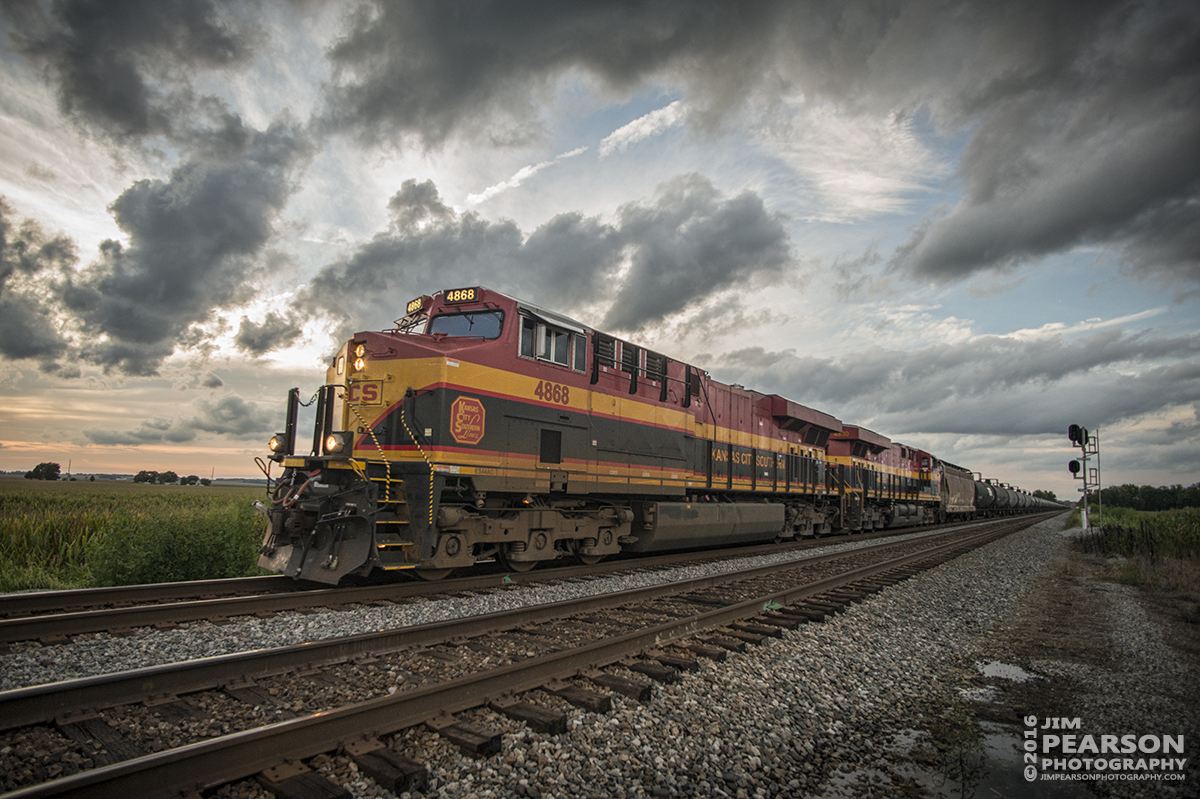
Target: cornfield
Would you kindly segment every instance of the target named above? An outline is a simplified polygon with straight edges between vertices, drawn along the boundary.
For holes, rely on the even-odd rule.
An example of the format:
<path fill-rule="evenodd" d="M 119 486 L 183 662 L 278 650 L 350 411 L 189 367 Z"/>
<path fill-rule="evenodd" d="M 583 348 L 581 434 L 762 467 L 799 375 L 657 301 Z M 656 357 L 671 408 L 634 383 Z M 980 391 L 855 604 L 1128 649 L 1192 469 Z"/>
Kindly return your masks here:
<path fill-rule="evenodd" d="M 16 479 L 0 479 L 0 592 L 30 588 L 61 588 L 236 576 L 256 573 L 255 553 L 262 534 L 262 523 L 250 504 L 262 494 L 254 488 L 158 486 L 125 483 L 41 483 Z"/>

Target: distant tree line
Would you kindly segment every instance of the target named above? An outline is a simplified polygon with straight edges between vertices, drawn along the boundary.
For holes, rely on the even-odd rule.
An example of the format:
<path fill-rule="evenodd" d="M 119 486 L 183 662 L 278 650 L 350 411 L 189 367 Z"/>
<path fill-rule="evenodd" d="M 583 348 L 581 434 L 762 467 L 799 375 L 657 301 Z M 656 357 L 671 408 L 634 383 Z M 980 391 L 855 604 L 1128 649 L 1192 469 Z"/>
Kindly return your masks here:
<path fill-rule="evenodd" d="M 144 483 L 198 485 L 207 486 L 211 485 L 211 480 L 193 475 L 181 477 L 173 471 L 162 472 L 142 470 L 132 480 L 136 483 Z M 45 462 L 38 465 L 24 474 L 25 479 L 33 479 L 57 481 L 61 478 L 61 467 L 59 463 Z M 89 480 L 94 482 L 96 476 L 92 475 Z"/>
<path fill-rule="evenodd" d="M 1179 485 L 1154 487 L 1146 485 L 1138 486 L 1130 484 L 1106 487 L 1101 491 L 1102 495 L 1099 499 L 1095 492 L 1089 492 L 1087 498 L 1089 503 L 1095 504 L 1101 498 L 1104 505 L 1112 507 L 1122 507 L 1145 511 L 1158 511 L 1182 508 L 1200 507 L 1200 482 L 1186 487 Z"/>
<path fill-rule="evenodd" d="M 1034 490 L 1031 496 L 1054 502 L 1058 502 L 1055 492 L 1047 490 Z"/>
<path fill-rule="evenodd" d="M 137 473 L 133 479 L 133 483 L 146 483 L 196 485 L 209 486 L 212 482 L 207 478 L 201 478 L 195 475 L 189 475 L 185 477 L 181 477 L 173 471 L 160 472 L 144 470 Z"/>

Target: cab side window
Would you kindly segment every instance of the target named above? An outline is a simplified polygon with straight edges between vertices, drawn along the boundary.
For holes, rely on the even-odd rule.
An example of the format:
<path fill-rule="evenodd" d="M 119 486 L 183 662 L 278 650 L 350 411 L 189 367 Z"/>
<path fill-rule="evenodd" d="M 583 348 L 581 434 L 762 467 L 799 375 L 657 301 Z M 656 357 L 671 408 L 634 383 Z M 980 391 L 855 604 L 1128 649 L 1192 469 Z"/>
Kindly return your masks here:
<path fill-rule="evenodd" d="M 577 371 L 584 371 L 586 363 L 586 335 L 561 329 L 531 317 L 523 316 L 521 320 L 520 355 L 524 357 L 547 361 L 570 367 Z"/>

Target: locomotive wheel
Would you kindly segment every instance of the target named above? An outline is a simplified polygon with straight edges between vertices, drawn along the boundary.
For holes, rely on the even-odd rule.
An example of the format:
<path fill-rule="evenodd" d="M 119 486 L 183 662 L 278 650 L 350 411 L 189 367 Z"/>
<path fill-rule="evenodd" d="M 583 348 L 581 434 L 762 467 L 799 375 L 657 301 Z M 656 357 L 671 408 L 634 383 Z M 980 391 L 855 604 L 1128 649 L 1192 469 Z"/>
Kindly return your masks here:
<path fill-rule="evenodd" d="M 453 568 L 444 568 L 442 569 L 415 569 L 413 570 L 418 577 L 426 581 L 436 581 L 446 578 L 453 570 Z"/>
<path fill-rule="evenodd" d="M 520 561 L 510 560 L 506 557 L 501 557 L 502 563 L 505 569 L 515 572 L 524 573 L 532 570 L 537 565 L 538 561 Z"/>
<path fill-rule="evenodd" d="M 580 564 L 590 566 L 596 565 L 604 559 L 605 555 L 588 555 L 576 554 L 576 559 Z"/>
<path fill-rule="evenodd" d="M 498 554 L 498 558 L 505 569 L 515 572 L 524 573 L 533 569 L 537 564 L 538 560 L 517 560 L 509 558 L 509 552 L 503 546 Z"/>

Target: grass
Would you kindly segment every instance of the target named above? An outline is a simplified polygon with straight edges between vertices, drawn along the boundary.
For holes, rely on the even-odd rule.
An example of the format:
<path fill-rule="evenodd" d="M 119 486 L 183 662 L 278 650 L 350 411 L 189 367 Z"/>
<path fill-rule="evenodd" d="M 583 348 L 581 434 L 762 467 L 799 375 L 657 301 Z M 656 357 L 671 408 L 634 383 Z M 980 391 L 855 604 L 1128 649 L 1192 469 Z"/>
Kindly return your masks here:
<path fill-rule="evenodd" d="M 263 495 L 260 488 L 218 486 L 202 487 L 164 486 L 118 482 L 52 482 L 0 478 L 0 592 L 32 588 L 70 588 L 242 576 L 260 573 L 255 561 L 263 530 L 262 518 L 252 508 L 253 501 Z"/>

